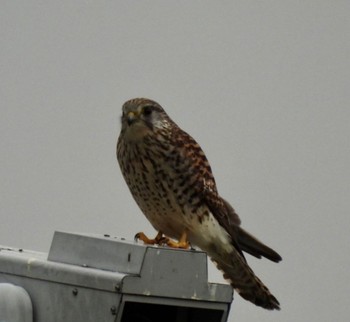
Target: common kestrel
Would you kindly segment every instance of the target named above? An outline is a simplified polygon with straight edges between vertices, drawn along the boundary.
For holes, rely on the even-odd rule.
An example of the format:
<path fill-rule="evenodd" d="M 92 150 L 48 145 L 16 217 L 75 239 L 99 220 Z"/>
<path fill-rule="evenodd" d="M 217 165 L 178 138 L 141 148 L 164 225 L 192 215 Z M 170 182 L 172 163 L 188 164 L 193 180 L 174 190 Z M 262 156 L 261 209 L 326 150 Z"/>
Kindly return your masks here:
<path fill-rule="evenodd" d="M 177 126 L 157 102 L 144 98 L 136 98 L 126 102 L 122 109 L 122 126 L 117 145 L 117 157 L 122 173 L 134 199 L 146 217 L 158 232 L 156 238 L 148 239 L 142 232 L 135 236 L 147 243 L 167 244 L 173 247 L 188 248 L 189 244 L 195 245 L 206 252 L 219 269 L 223 271 L 224 277 L 243 298 L 268 310 L 279 309 L 279 303 L 248 265 L 242 251 L 244 251 L 258 258 L 265 257 L 274 262 L 278 262 L 282 259 L 280 255 L 241 228 L 241 221 L 237 214 L 230 204 L 218 194 L 216 184 L 208 161 L 200 146 L 192 137 Z"/>

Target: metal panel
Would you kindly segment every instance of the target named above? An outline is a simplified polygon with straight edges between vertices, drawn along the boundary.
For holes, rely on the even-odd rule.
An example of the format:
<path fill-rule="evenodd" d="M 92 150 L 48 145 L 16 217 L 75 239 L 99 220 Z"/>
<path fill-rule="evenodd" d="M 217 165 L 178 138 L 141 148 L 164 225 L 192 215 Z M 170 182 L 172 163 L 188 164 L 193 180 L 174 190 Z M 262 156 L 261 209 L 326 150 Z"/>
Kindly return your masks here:
<path fill-rule="evenodd" d="M 121 294 L 109 292 L 83 287 L 37 279 L 28 278 L 20 276 L 0 274 L 0 280 L 10 283 L 20 285 L 28 292 L 32 301 L 34 310 L 33 319 L 36 322 L 86 322 L 107 321 L 114 322 L 115 318 L 120 302 Z"/>
<path fill-rule="evenodd" d="M 81 234 L 77 234 L 64 232 L 55 232 L 49 253 L 48 260 L 52 261 L 108 270 L 116 272 L 132 274 L 139 274 L 146 248 L 141 245 L 124 241 L 111 237 Z"/>
<path fill-rule="evenodd" d="M 90 235 L 56 232 L 54 236 L 48 259 L 54 261 L 89 267 L 95 267 L 105 270 L 110 270 L 124 273 L 121 291 L 125 293 L 147 295 L 186 298 L 194 300 L 216 301 L 230 303 L 232 299 L 232 288 L 228 285 L 207 283 L 207 257 L 205 252 L 174 249 L 166 247 L 146 246 L 110 237 L 98 237 Z"/>
<path fill-rule="evenodd" d="M 122 287 L 122 293 L 181 298 L 186 298 L 196 300 L 213 301 L 231 303 L 232 299 L 232 288 L 228 285 L 207 283 L 207 257 L 205 253 L 197 251 L 187 251 L 164 248 L 160 248 L 148 247 L 142 267 L 141 273 L 141 277 L 133 276 L 126 276 L 123 281 Z"/>
<path fill-rule="evenodd" d="M 9 275 L 16 275 L 35 279 L 86 287 L 110 291 L 114 292 L 119 286 L 125 276 L 125 274 L 95 269 L 91 268 L 52 262 L 46 260 L 47 254 L 22 250 L 18 250 L 9 248 L 0 248 L 0 272 Z"/>
<path fill-rule="evenodd" d="M 5 247 L 0 247 L 0 283 L 9 283 L 21 286 L 27 291 L 32 301 L 35 322 L 82 321 L 116 321 L 117 314 L 121 320 L 120 304 L 135 298 L 139 303 L 156 305 L 159 310 L 158 315 L 161 316 L 165 306 L 175 312 L 178 318 L 173 321 L 180 322 L 182 317 L 188 321 L 197 321 L 201 316 L 207 318 L 205 311 L 217 321 L 225 321 L 232 301 L 232 288 L 228 285 L 207 283 L 207 258 L 205 252 L 180 250 L 161 247 L 150 247 L 109 237 L 57 232 L 54 236 L 48 260 L 47 254 Z M 128 308 L 133 308 L 131 303 Z"/>

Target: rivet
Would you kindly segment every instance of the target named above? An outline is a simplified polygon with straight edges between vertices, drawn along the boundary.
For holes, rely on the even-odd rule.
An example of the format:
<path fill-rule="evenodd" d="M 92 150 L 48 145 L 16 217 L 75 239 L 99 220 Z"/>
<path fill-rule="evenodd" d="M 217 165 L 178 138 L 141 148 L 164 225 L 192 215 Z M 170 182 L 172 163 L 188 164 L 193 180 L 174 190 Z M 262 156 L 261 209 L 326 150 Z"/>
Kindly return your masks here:
<path fill-rule="evenodd" d="M 110 310 L 111 310 L 112 315 L 116 315 L 117 311 L 117 308 L 114 306 L 112 306 Z"/>

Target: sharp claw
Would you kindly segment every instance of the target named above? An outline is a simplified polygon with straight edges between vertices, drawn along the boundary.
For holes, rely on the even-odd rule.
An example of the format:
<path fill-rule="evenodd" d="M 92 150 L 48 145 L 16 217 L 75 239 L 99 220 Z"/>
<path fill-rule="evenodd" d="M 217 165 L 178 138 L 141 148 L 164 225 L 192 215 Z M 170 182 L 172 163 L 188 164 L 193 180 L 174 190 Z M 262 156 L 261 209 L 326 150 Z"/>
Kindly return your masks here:
<path fill-rule="evenodd" d="M 187 249 L 192 249 L 191 245 L 187 239 L 187 232 L 185 231 L 182 235 L 179 241 L 175 241 L 165 236 L 163 236 L 163 234 L 160 230 L 157 235 L 154 239 L 150 239 L 142 232 L 135 234 L 134 239 L 136 243 L 139 240 L 143 240 L 144 244 L 153 245 L 155 244 L 160 245 L 165 245 L 172 248 Z"/>
<path fill-rule="evenodd" d="M 149 239 L 143 232 L 138 232 L 134 237 L 135 242 L 138 242 L 136 241 L 140 240 L 144 242 L 144 244 L 150 245 L 159 244 L 159 242 L 163 237 L 161 232 L 158 232 L 157 236 L 153 239 Z"/>

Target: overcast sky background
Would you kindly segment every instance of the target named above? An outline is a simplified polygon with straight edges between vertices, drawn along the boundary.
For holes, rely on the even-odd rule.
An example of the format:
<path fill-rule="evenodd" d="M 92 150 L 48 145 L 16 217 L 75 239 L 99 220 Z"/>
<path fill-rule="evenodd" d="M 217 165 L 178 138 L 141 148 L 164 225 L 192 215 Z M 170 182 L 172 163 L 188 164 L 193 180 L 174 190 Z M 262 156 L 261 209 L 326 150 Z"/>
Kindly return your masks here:
<path fill-rule="evenodd" d="M 245 228 L 279 252 L 284 259 L 279 265 L 247 256 L 250 265 L 281 302 L 281 312 L 267 312 L 235 296 L 229 321 L 319 321 L 348 321 L 350 313 L 350 253 L 349 249 L 350 167 L 350 1 L 16 1 L 0 1 L 0 244 L 48 252 L 54 230 L 102 233 L 132 239 L 136 232 L 142 230 L 152 236 L 155 232 L 135 204 L 121 175 L 115 156 L 115 143 L 120 130 L 119 118 L 123 101 L 141 96 L 157 100 L 175 121 L 201 144 L 212 166 L 220 194 L 231 202 L 240 215 Z M 211 281 L 223 282 L 220 272 L 210 265 L 209 276 Z"/>

